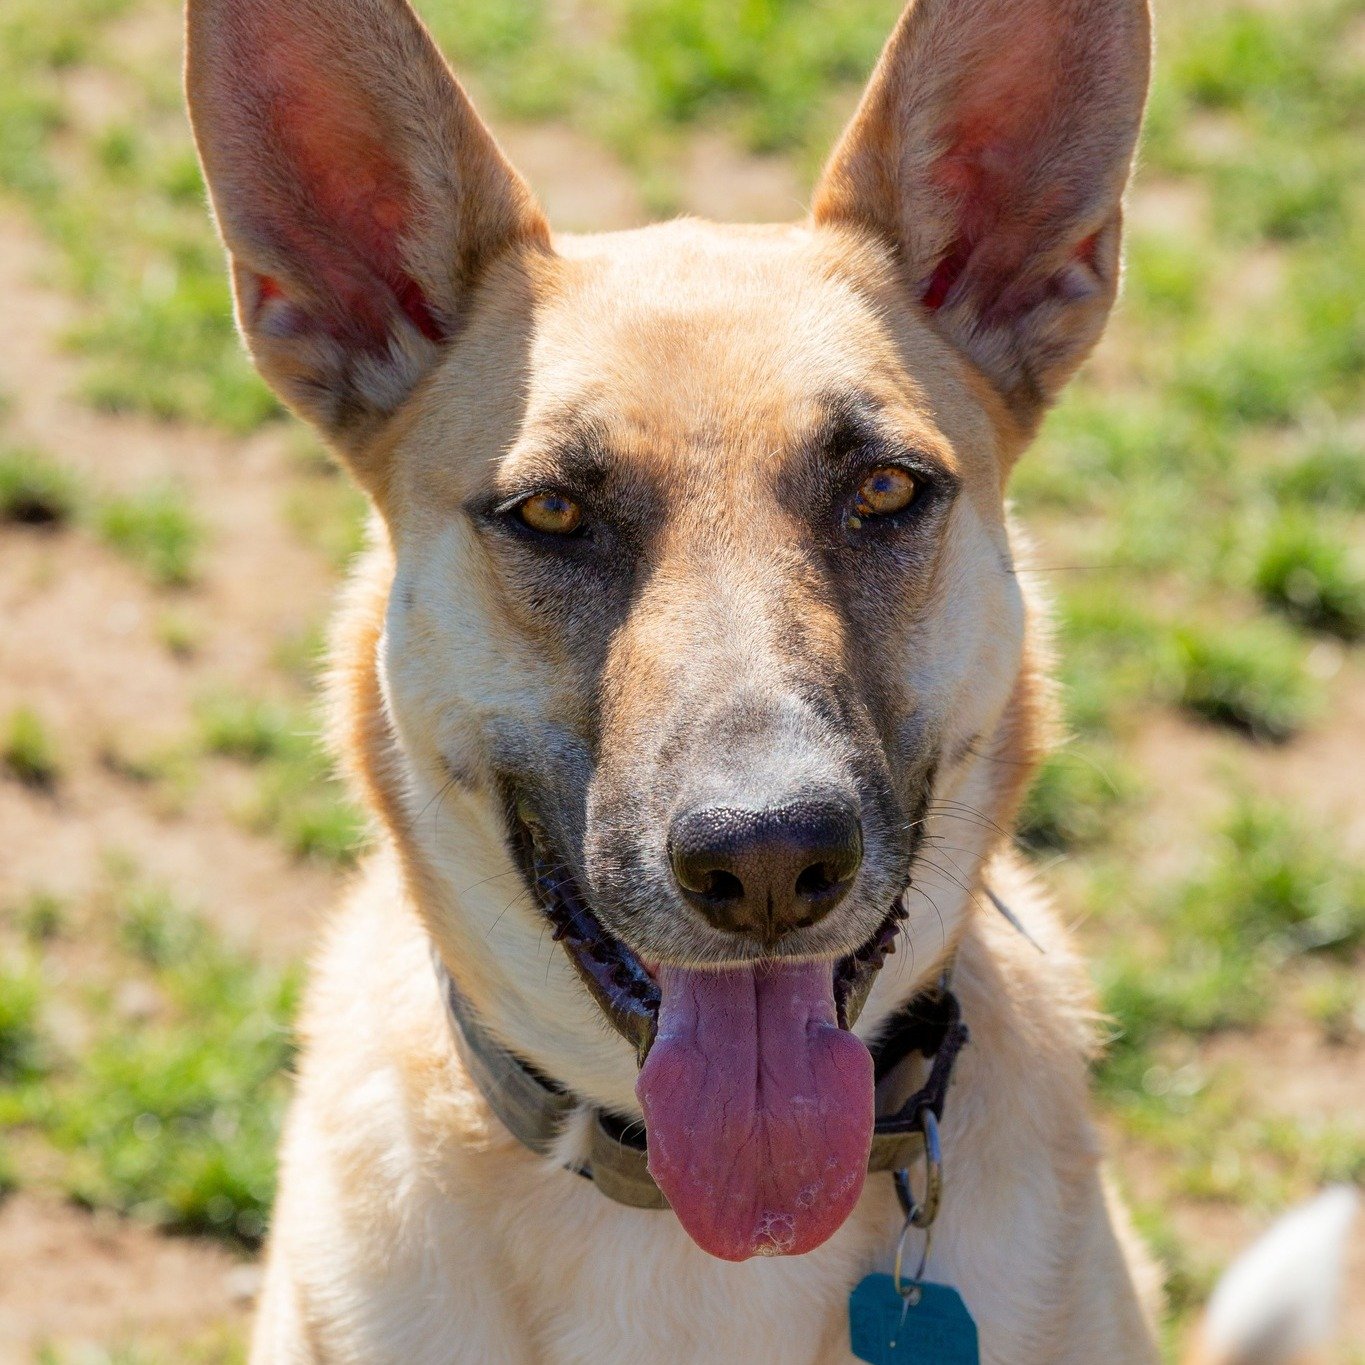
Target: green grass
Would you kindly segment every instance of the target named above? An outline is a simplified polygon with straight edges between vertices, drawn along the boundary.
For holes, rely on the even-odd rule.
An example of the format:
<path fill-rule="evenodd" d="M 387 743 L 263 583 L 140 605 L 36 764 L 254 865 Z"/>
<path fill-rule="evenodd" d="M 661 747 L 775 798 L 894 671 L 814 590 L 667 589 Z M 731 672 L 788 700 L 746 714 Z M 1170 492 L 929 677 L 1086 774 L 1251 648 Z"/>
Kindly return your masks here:
<path fill-rule="evenodd" d="M 73 520 L 80 503 L 77 481 L 72 474 L 43 454 L 29 449 L 0 447 L 0 521 L 32 526 L 59 527 Z"/>
<path fill-rule="evenodd" d="M 1240 801 L 1209 844 L 1202 866 L 1181 882 L 1151 890 L 1133 912 L 1142 929 L 1120 936 L 1099 962 L 1103 1005 L 1114 1022 L 1114 1042 L 1100 1070 L 1110 1094 L 1123 1097 L 1152 1066 L 1153 1050 L 1164 1040 L 1252 1025 L 1263 1018 L 1272 1000 L 1272 983 L 1287 963 L 1306 955 L 1336 957 L 1348 964 L 1365 942 L 1365 869 L 1338 854 L 1327 840 L 1282 807 L 1263 801 Z"/>
<path fill-rule="evenodd" d="M 119 866 L 96 907 L 99 925 L 85 943 L 90 951 L 112 930 L 102 970 L 84 974 L 74 998 L 68 985 L 64 1008 L 81 1010 L 85 1042 L 72 1052 L 42 1030 L 40 978 L 29 968 L 0 977 L 0 1076 L 9 1084 L 0 1122 L 42 1141 L 49 1155 L 37 1166 L 72 1198 L 89 1207 L 114 1210 L 177 1231 L 207 1234 L 249 1247 L 260 1243 L 274 1183 L 274 1155 L 293 1047 L 286 1027 L 296 1003 L 296 974 L 268 970 L 225 943 L 166 890 Z M 130 1015 L 119 1003 L 135 983 L 153 1004 Z"/>
<path fill-rule="evenodd" d="M 1305 1016 L 1318 1025 L 1327 1041 L 1337 1046 L 1346 1045 L 1358 1036 L 1365 1035 L 1365 993 L 1353 972 L 1337 972 L 1309 982 L 1301 994 L 1300 1003 Z"/>
<path fill-rule="evenodd" d="M 347 568 L 367 543 L 366 529 L 371 512 L 369 500 L 330 462 L 312 472 L 304 483 L 289 494 L 285 507 L 285 515 L 305 543 L 320 552 L 326 560 L 340 570 Z"/>
<path fill-rule="evenodd" d="M 227 693 L 218 693 L 205 698 L 198 707 L 199 739 L 208 752 L 249 762 L 284 758 L 297 751 L 306 740 L 306 732 L 297 713 L 277 702 Z"/>
<path fill-rule="evenodd" d="M 55 529 L 85 521 L 105 543 L 146 571 L 157 585 L 167 587 L 189 587 L 197 580 L 207 539 L 206 530 L 183 492 L 171 485 L 161 485 L 124 495 L 89 495 L 75 474 L 44 454 L 27 448 L 0 447 L 0 522 Z M 321 539 L 330 533 L 320 526 L 315 533 Z"/>
<path fill-rule="evenodd" d="M 1305 667 L 1305 652 L 1298 638 L 1269 621 L 1253 620 L 1229 625 L 1201 624 L 1178 628 L 1173 639 L 1177 677 L 1176 698 L 1181 706 L 1202 720 L 1239 730 L 1254 738 L 1277 742 L 1289 739 L 1314 715 L 1319 705 L 1315 687 Z"/>
<path fill-rule="evenodd" d="M 45 992 L 41 978 L 33 963 L 0 957 L 0 1086 L 14 1086 L 33 1081 L 45 1073 L 44 1047 L 40 1025 L 40 1013 Z"/>
<path fill-rule="evenodd" d="M 106 543 L 145 571 L 157 586 L 179 588 L 191 586 L 199 576 L 202 551 L 208 535 L 183 493 L 171 487 L 157 487 L 138 494 L 107 498 L 95 511 L 95 526 Z"/>
<path fill-rule="evenodd" d="M 173 657 L 183 662 L 194 659 L 201 651 L 205 637 L 205 624 L 190 612 L 179 610 L 167 610 L 158 615 L 155 627 L 157 637 Z"/>
<path fill-rule="evenodd" d="M 31 945 L 40 945 L 53 939 L 61 932 L 65 923 L 66 905 L 62 898 L 50 892 L 38 890 L 30 893 L 22 898 L 13 909 L 13 918 L 23 937 Z"/>
<path fill-rule="evenodd" d="M 1352 439 L 1343 432 L 1335 432 L 1312 440 L 1305 451 L 1292 463 L 1271 471 L 1269 481 L 1273 494 L 1287 501 L 1314 507 L 1338 507 L 1348 511 L 1365 512 L 1365 439 Z"/>
<path fill-rule="evenodd" d="M 110 32 L 127 13 L 166 7 L 158 0 L 53 0 L 11 0 L 0 22 L 0 187 L 20 196 L 61 252 L 69 284 L 87 304 L 87 315 L 73 331 L 72 342 L 90 361 L 83 392 L 93 404 L 110 411 L 141 411 L 163 418 L 204 420 L 244 432 L 279 414 L 279 407 L 251 370 L 234 332 L 222 257 L 204 211 L 204 195 L 179 104 L 175 53 L 113 58 Z M 74 140 L 61 83 L 76 67 L 99 66 L 116 80 L 123 122 Z"/>
<path fill-rule="evenodd" d="M 1039 854 L 1079 851 L 1111 840 L 1133 794 L 1134 780 L 1112 749 L 1074 742 L 1049 756 L 1031 787 L 1017 824 L 1017 839 L 1028 853 Z"/>
<path fill-rule="evenodd" d="M 117 1341 L 102 1348 L 81 1347 L 70 1349 L 48 1345 L 40 1349 L 35 1365 L 245 1365 L 247 1358 L 246 1340 L 238 1329 L 224 1326 L 210 1329 L 189 1343 L 179 1342 L 173 1348 L 150 1345 L 141 1340 Z"/>
<path fill-rule="evenodd" d="M 575 17 L 538 0 L 491 6 L 484 0 L 419 0 L 418 7 L 448 51 L 462 64 L 473 68 L 502 110 L 520 117 L 568 115 L 606 140 L 631 163 L 645 169 L 650 158 L 667 157 L 677 130 L 701 122 L 723 125 L 752 149 L 806 152 L 832 135 L 838 121 L 831 95 L 850 90 L 865 77 L 899 8 L 892 0 L 740 0 L 612 0 L 594 13 L 594 26 L 606 41 L 586 41 Z"/>
<path fill-rule="evenodd" d="M 1257 558 L 1253 578 L 1254 588 L 1267 603 L 1306 628 L 1353 640 L 1365 635 L 1365 563 L 1359 553 L 1353 553 L 1345 532 L 1335 532 L 1323 523 L 1322 515 L 1293 511 L 1281 516 L 1273 526 Z"/>
<path fill-rule="evenodd" d="M 22 706 L 11 712 L 0 730 L 0 765 L 10 776 L 30 787 L 47 790 L 55 786 L 62 772 L 62 763 L 57 745 L 46 722 L 34 707 Z"/>
<path fill-rule="evenodd" d="M 255 795 L 242 812 L 250 827 L 273 834 L 297 857 L 344 865 L 352 863 L 368 844 L 368 823 L 333 773 L 331 761 L 318 736 L 316 724 L 306 713 L 267 700 L 220 694 L 205 699 L 198 710 L 199 740 L 205 751 L 254 765 L 258 771 Z"/>

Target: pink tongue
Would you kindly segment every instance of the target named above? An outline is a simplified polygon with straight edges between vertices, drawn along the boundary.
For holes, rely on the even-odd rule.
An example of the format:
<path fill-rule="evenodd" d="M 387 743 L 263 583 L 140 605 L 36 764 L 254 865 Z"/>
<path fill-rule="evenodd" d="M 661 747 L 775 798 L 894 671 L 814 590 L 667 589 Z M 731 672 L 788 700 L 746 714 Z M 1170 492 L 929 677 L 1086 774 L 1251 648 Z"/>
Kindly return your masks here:
<path fill-rule="evenodd" d="M 862 1042 L 836 1025 L 830 964 L 773 964 L 717 970 L 660 967 L 661 1004 L 657 1036 L 635 1087 L 647 1121 L 649 1169 L 690 1237 L 713 1256 L 738 1261 L 757 1255 L 803 1254 L 821 1244 L 845 1222 L 862 1189 L 873 1127 L 873 1062 Z"/>

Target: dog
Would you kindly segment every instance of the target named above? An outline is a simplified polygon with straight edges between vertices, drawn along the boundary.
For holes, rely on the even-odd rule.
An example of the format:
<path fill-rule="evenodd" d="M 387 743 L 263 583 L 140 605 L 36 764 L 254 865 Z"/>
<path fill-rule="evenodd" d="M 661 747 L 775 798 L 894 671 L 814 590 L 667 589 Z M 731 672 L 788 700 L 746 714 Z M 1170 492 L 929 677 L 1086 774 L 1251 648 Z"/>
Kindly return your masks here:
<path fill-rule="evenodd" d="M 1146 0 L 915 0 L 902 16 L 799 224 L 756 228 L 681 221 L 611 235 L 556 237 L 404 0 L 188 0 L 187 90 L 195 136 L 231 270 L 239 327 L 261 372 L 287 404 L 318 428 L 375 506 L 375 545 L 356 573 L 335 640 L 336 742 L 383 835 L 314 965 L 252 1353 L 256 1365 L 290 1362 L 846 1362 L 858 1343 L 850 1292 L 877 1271 L 912 1305 L 929 1281 L 954 1298 L 981 1361 L 1154 1362 L 1155 1275 L 1106 1179 L 1086 1096 L 1097 1018 L 1083 969 L 1045 899 L 1010 855 L 1006 831 L 1051 730 L 1044 614 L 1030 594 L 1006 504 L 1007 481 L 1049 405 L 1099 338 L 1119 284 L 1122 206 L 1149 79 Z"/>

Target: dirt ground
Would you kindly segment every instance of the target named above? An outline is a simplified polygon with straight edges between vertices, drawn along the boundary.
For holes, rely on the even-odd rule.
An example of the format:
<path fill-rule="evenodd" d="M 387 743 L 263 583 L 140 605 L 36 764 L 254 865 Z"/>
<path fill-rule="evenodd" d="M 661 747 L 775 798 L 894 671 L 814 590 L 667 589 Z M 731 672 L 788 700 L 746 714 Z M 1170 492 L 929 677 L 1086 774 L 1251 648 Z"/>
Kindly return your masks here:
<path fill-rule="evenodd" d="M 285 512 L 289 491 L 306 485 L 289 426 L 277 424 L 241 441 L 207 429 L 98 413 L 72 398 L 81 371 L 61 340 L 74 321 L 73 304 L 50 284 L 55 268 L 47 246 L 19 216 L 0 214 L 0 388 L 15 398 L 9 426 L 110 490 L 174 477 L 210 521 L 213 548 L 202 583 L 185 593 L 183 607 L 208 626 L 193 658 L 174 658 L 158 637 L 166 597 L 82 530 L 14 529 L 0 534 L 0 714 L 37 695 L 63 741 L 66 774 L 56 795 L 0 780 L 0 899 L 36 883 L 76 897 L 96 884 L 107 849 L 132 849 L 149 872 L 193 902 L 232 938 L 263 956 L 286 961 L 306 951 L 318 918 L 342 890 L 344 875 L 300 860 L 232 816 L 242 776 L 231 764 L 212 762 L 184 809 L 169 813 L 110 758 L 121 749 L 146 747 L 184 732 L 206 687 L 225 685 L 265 693 L 279 685 L 278 651 L 322 620 L 338 584 L 326 555 L 304 543 Z M 21 1193 L 0 1204 L 0 1361 L 23 1361 L 40 1341 L 71 1348 L 133 1339 L 177 1347 L 240 1326 L 249 1311 L 257 1277 L 251 1263 L 204 1241 L 162 1236 L 129 1223 L 90 1215 L 46 1197 Z M 1142 734 L 1137 759 L 1149 779 L 1168 790 L 1159 818 L 1175 830 L 1217 790 L 1208 775 L 1240 764 L 1254 783 L 1297 799 L 1365 850 L 1365 803 L 1360 800 L 1360 756 L 1365 750 L 1365 680 L 1345 668 L 1332 681 L 1334 723 L 1284 747 L 1254 751 L 1171 717 Z M 506 146 L 564 229 L 615 227 L 643 221 L 644 211 L 630 176 L 595 146 L 560 128 L 503 129 Z M 1254 1070 L 1261 1092 L 1298 1111 L 1342 1112 L 1361 1107 L 1361 1049 L 1274 1023 L 1212 1045 L 1231 1063 Z M 728 218 L 786 218 L 798 211 L 803 190 L 785 163 L 744 157 L 720 138 L 698 140 L 686 165 L 685 204 L 696 213 Z M 1223 1258 L 1252 1236 L 1262 1217 L 1192 1202 L 1174 1211 L 1178 1228 Z M 1365 1260 L 1353 1264 L 1349 1314 L 1352 1339 L 1365 1341 Z M 1148 1181 L 1134 1152 L 1130 1180 L 1139 1191 Z"/>

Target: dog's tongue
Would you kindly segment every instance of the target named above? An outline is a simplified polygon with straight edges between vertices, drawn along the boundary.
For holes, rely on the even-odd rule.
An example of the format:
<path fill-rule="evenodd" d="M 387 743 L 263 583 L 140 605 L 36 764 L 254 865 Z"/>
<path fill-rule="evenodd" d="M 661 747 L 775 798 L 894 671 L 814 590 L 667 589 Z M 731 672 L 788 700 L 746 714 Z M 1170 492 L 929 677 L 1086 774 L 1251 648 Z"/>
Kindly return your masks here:
<path fill-rule="evenodd" d="M 861 1193 L 871 1141 L 874 1109 L 872 1057 L 859 1039 L 837 1026 L 829 963 L 776 963 L 717 970 L 660 967 L 661 1005 L 656 1039 L 638 1078 L 637 1092 L 646 1120 L 649 1170 L 690 1236 L 711 1255 L 737 1261 L 757 1255 L 802 1254 L 821 1244 L 843 1224 Z"/>

